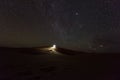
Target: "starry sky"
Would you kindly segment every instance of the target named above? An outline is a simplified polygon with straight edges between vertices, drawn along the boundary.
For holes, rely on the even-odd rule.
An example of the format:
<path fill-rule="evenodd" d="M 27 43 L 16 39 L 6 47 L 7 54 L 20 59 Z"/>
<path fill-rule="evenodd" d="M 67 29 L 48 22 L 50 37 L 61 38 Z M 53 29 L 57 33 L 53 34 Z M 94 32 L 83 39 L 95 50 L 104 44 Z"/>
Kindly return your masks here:
<path fill-rule="evenodd" d="M 120 16 L 120 5 L 119 7 L 120 1 L 118 0 L 0 0 L 0 45 L 2 46 L 17 47 L 36 47 L 55 44 L 58 46 L 70 49 L 77 50 L 86 51 L 105 52 L 120 52 L 119 48 L 120 46 Z"/>

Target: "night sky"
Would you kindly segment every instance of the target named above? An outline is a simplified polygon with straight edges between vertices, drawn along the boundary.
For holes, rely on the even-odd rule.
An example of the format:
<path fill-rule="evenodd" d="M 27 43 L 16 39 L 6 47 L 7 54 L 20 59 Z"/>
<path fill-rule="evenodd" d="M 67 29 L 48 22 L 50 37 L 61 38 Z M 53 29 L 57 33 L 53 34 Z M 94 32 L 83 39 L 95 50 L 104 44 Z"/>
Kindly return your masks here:
<path fill-rule="evenodd" d="M 120 52 L 120 23 L 120 5 L 119 7 L 120 1 L 118 0 L 0 0 L 0 45 L 2 46 L 17 47 L 36 47 L 55 44 L 58 46 L 66 48 L 75 50 L 88 51 L 90 50 L 98 52 Z"/>

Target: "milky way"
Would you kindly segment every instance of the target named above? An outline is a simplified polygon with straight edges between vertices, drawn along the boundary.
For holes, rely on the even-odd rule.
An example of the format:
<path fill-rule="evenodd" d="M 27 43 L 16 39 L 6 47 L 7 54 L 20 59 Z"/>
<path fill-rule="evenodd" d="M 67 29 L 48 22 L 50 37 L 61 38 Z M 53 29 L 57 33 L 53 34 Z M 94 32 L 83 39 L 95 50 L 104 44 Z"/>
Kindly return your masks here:
<path fill-rule="evenodd" d="M 1 46 L 5 46 L 24 47 L 35 47 L 37 46 L 57 44 L 58 46 L 76 50 L 89 51 L 89 50 L 101 52 L 120 52 L 119 48 L 120 40 L 119 36 L 120 32 L 120 23 L 119 25 L 120 18 L 119 13 L 120 15 L 119 6 L 119 0 L 91 0 L 93 1 L 87 0 L 28 0 L 21 0 L 0 0 L 0 38 L 1 38 L 0 42 Z"/>

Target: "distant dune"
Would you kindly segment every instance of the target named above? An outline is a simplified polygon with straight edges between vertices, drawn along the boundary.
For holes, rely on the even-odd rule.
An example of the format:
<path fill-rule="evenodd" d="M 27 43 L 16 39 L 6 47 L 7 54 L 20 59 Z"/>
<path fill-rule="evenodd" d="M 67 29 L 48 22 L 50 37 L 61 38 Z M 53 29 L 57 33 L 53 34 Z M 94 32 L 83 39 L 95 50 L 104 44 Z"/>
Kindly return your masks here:
<path fill-rule="evenodd" d="M 64 54 L 69 55 L 76 55 L 85 54 L 89 54 L 87 52 L 77 51 L 68 49 L 62 48 L 58 47 L 60 48 L 56 48 L 56 52 L 57 51 Z"/>
<path fill-rule="evenodd" d="M 15 53 L 30 54 L 40 54 L 38 55 L 43 54 L 41 53 L 34 48 L 16 48 L 4 47 L 0 47 L 0 52 L 8 52 L 12 53 L 10 52 Z"/>
<path fill-rule="evenodd" d="M 47 48 L 50 46 L 41 46 L 43 47 L 39 47 L 35 48 L 37 47 L 31 48 L 18 48 L 4 47 L 0 47 L 0 52 L 12 52 L 16 53 L 29 54 L 34 54 L 32 55 L 37 54 L 39 55 L 47 53 L 41 49 Z M 58 52 L 62 54 L 69 55 L 75 55 L 86 54 L 90 54 L 85 52 L 80 51 L 76 51 L 68 49 L 57 47 L 56 50 L 56 52 Z M 41 52 L 42 52 L 43 53 L 41 53 Z"/>
<path fill-rule="evenodd" d="M 27 54 L 40 55 L 47 54 L 51 52 L 52 51 L 47 50 L 49 51 L 42 50 L 45 49 L 50 48 L 50 46 L 41 46 L 39 47 L 24 48 L 20 48 L 6 47 L 0 47 L 0 52 L 9 52 L 18 53 Z M 60 47 L 57 47 L 55 50 L 56 52 L 67 55 L 94 55 L 98 54 L 96 55 L 105 54 L 103 55 L 108 54 L 120 54 L 118 53 L 103 53 L 95 52 L 89 51 L 91 52 L 77 51 L 73 50 Z"/>

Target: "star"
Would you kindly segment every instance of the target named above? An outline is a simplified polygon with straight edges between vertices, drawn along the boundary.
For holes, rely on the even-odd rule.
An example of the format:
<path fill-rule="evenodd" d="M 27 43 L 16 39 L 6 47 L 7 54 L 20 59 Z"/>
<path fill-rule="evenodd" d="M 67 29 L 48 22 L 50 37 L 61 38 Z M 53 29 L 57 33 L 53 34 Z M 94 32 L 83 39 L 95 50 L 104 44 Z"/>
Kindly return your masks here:
<path fill-rule="evenodd" d="M 78 13 L 77 11 L 75 14 L 76 16 L 80 14 Z"/>

